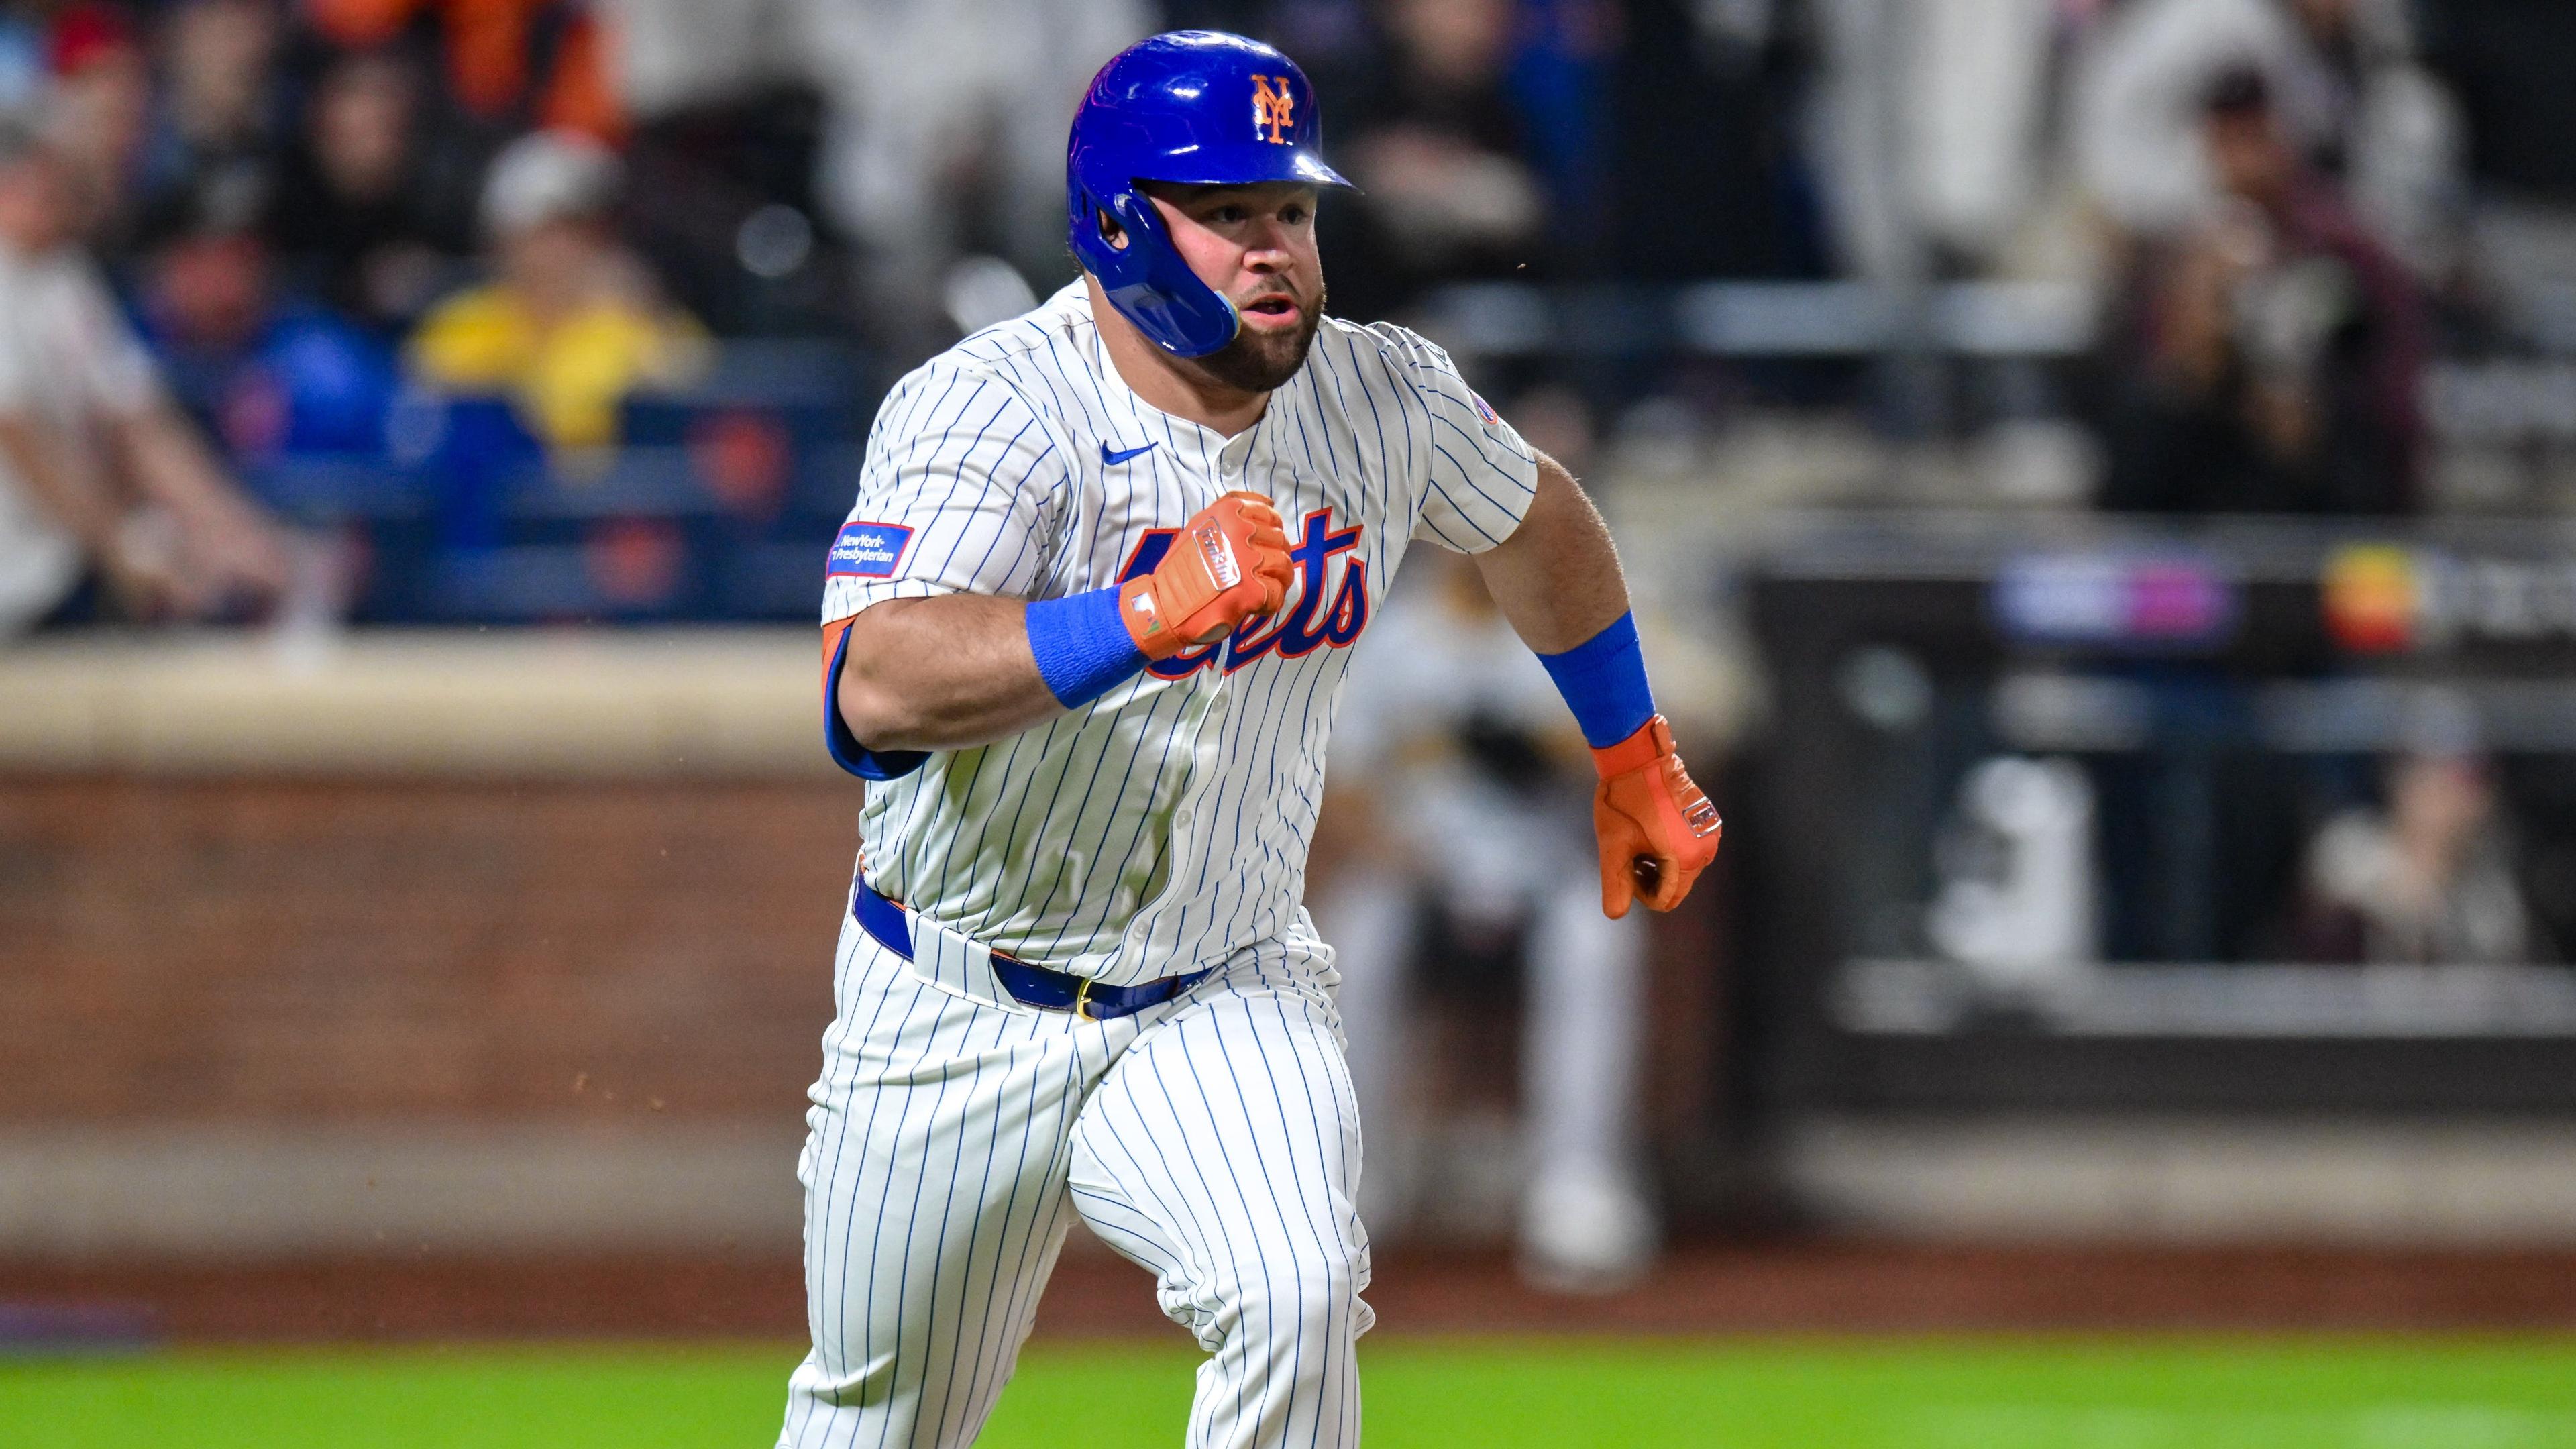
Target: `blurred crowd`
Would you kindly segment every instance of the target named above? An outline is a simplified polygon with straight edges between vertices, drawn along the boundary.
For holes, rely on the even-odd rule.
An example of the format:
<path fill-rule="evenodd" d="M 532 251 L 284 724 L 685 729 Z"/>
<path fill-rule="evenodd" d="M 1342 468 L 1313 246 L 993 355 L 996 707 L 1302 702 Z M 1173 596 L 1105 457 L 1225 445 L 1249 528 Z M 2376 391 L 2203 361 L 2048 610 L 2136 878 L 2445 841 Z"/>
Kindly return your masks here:
<path fill-rule="evenodd" d="M 1966 279 L 2073 282 L 2099 301 L 2093 365 L 2009 376 L 1982 407 L 2071 417 L 2099 442 L 2073 496 L 2134 510 L 2399 513 L 2426 503 L 2426 358 L 2495 346 L 2518 300 L 2550 292 L 2576 175 L 2531 134 L 2576 131 L 2576 112 L 2548 75 L 2552 6 L 2509 0 L 1707 0 L 809 0 L 11 0 L 0 8 L 7 283 L 44 297 L 0 319 L 20 380 L 0 400 L 0 630 L 86 618 L 226 617 L 290 608 L 400 619 L 794 616 L 809 588 L 767 576 L 831 502 L 875 390 L 914 360 L 1071 278 L 1058 208 L 1063 116 L 1100 59 L 1155 27 L 1210 24 L 1267 36 L 1301 59 L 1326 99 L 1332 150 L 1363 190 L 1324 214 L 1338 311 L 1425 318 L 1457 283 L 1528 284 L 1634 311 L 1663 286 L 1716 279 L 1861 280 L 1899 291 Z M 1680 413 L 1713 427 L 1748 396 L 1887 412 L 1870 368 L 1738 367 L 1656 347 L 1479 362 L 1542 444 L 1581 459 L 1595 435 Z"/>
<path fill-rule="evenodd" d="M 2081 439 L 2060 482 L 2015 497 L 2154 514 L 2408 515 L 2441 506 L 2427 376 L 2437 360 L 2576 352 L 2576 8 L 2547 0 L 130 0 L 0 0 L 0 638 L 113 621 L 545 622 L 812 618 L 822 548 L 842 514 L 876 394 L 917 360 L 1072 280 L 1061 206 L 1065 118 L 1098 64 L 1148 31 L 1200 24 L 1262 35 L 1302 61 L 1324 100 L 1328 151 L 1361 188 L 1320 213 L 1336 313 L 1443 327 L 1471 308 L 1565 305 L 1598 333 L 1570 345 L 1456 350 L 1525 432 L 1617 500 L 1621 439 L 1715 435 L 1764 408 L 1828 413 L 1883 441 L 2039 420 Z M 1635 1272 L 1657 1235 L 1637 1106 L 1647 942 L 1584 899 L 1583 756 L 1469 579 L 1438 576 L 1393 601 L 1363 680 L 1385 703 L 1340 741 L 1316 901 L 1384 1032 L 1354 1031 L 1384 1222 L 1428 1214 L 1407 1076 L 1518 1060 L 1522 1083 L 1442 1082 L 1441 1100 L 1521 1097 L 1534 1123 L 1518 1224 L 1534 1265 L 1574 1282 Z M 2419 750 L 2312 835 L 2268 949 L 2319 959 L 2487 959 L 2552 949 L 2502 861 L 2505 811 L 2476 751 Z M 1950 359 L 1903 330 L 1744 357 L 1677 343 L 1676 299 L 1708 282 L 1857 283 L 1908 306 L 1953 283 L 2026 283 L 2081 299 L 2082 344 Z M 1968 780 L 1950 835 L 2046 828 L 2093 840 L 2096 785 L 2025 761 Z M 1934 908 L 1928 930 L 1974 961 L 1982 923 L 2040 940 L 1988 896 Z M 2071 867 L 2043 901 L 2066 941 L 2099 942 L 2090 885 Z M 1683 608 L 1658 679 L 1687 677 L 1717 635 Z M 1488 1051 L 1495 1002 L 1549 1028 Z M 1725 470 L 1701 470 L 1696 497 L 1759 492 Z M 2127 941 L 2112 908 L 2111 944 L 2178 958 L 2203 945 Z M 1426 1058 L 1403 1031 L 1467 1033 Z M 1453 1134 L 1450 1185 L 1481 1155 Z M 1631 533 L 1648 595 L 1659 554 Z"/>
<path fill-rule="evenodd" d="M 352 0 L 180 0 L 164 5 L 15 4 L 0 12 L 0 280 L 14 295 L 0 314 L 0 471 L 0 630 L 92 621 L 346 610 L 365 581 L 367 533 L 333 528 L 435 445 L 404 440 L 406 407 L 422 397 L 495 397 L 531 450 L 564 460 L 613 442 L 622 398 L 705 365 L 706 334 L 623 238 L 625 128 L 595 17 L 579 6 Z M 300 497 L 280 467 L 326 459 L 340 470 Z M 402 493 L 404 505 L 440 506 L 435 483 Z"/>

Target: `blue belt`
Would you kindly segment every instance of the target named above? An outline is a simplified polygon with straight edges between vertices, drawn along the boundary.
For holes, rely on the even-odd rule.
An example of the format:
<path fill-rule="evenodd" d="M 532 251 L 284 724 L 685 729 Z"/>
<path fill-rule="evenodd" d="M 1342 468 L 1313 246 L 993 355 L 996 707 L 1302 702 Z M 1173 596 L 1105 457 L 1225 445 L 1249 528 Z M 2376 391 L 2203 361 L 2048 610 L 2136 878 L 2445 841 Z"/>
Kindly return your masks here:
<path fill-rule="evenodd" d="M 1032 965 L 992 952 L 990 965 L 999 983 L 1020 1003 L 1043 1010 L 1068 1011 L 1087 1021 L 1104 1021 L 1127 1016 L 1169 1000 L 1211 973 L 1212 968 L 1126 987 L 1100 985 L 1087 978 Z M 879 894 L 860 879 L 853 892 L 852 913 L 857 925 L 880 945 L 909 961 L 914 957 L 909 924 L 903 907 Z"/>

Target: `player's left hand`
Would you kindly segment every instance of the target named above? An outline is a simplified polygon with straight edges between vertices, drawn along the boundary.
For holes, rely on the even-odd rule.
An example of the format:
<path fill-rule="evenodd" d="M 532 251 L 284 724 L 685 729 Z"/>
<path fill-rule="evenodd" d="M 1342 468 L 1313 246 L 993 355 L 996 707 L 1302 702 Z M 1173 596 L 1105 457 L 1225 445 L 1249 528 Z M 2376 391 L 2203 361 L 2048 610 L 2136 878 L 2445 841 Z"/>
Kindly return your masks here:
<path fill-rule="evenodd" d="M 1671 911 L 1687 896 L 1697 876 L 1715 859 L 1723 823 L 1713 805 L 1689 776 L 1677 754 L 1668 722 L 1658 713 L 1626 740 L 1592 752 L 1600 778 L 1593 803 L 1606 916 L 1622 919 L 1635 900 L 1659 912 Z"/>

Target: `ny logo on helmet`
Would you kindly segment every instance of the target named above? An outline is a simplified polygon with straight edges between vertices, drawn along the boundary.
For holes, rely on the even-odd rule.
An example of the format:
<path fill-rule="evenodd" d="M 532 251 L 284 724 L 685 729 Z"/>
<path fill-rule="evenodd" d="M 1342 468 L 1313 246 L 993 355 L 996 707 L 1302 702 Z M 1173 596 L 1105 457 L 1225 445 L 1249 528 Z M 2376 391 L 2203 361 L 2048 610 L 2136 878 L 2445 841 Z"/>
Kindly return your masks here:
<path fill-rule="evenodd" d="M 1275 144 L 1292 144 L 1282 131 L 1293 126 L 1294 98 L 1289 89 L 1288 77 L 1275 77 L 1255 74 L 1250 77 L 1255 86 L 1254 105 L 1254 120 L 1257 133 L 1266 129 L 1268 141 Z"/>

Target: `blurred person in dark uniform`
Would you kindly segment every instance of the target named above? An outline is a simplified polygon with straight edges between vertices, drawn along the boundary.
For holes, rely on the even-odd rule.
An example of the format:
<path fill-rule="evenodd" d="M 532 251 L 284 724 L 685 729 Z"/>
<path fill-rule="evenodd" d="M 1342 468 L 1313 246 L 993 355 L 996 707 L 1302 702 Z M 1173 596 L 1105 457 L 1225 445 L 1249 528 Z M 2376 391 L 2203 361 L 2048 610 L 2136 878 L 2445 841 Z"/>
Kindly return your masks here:
<path fill-rule="evenodd" d="M 67 168 L 30 129 L 0 121 L 0 635 L 52 619 L 222 615 L 275 600 L 290 580 L 286 535 L 233 485 L 163 389 L 152 360 L 73 241 L 77 210 Z"/>
<path fill-rule="evenodd" d="M 424 132 L 419 77 L 413 64 L 394 50 L 335 56 L 322 72 L 305 111 L 303 131 L 291 150 L 264 225 L 265 235 L 300 282 L 345 314 L 374 329 L 393 330 L 410 324 L 456 272 L 471 246 L 472 190 L 465 160 Z"/>
<path fill-rule="evenodd" d="M 2403 266 L 2353 212 L 2339 189 L 2304 161 L 2279 122 L 2263 72 L 2246 66 L 2223 73 L 2205 98 L 2203 134 L 2212 170 L 2230 204 L 2216 220 L 2138 252 L 2108 428 L 2111 462 L 2102 502 L 2112 509 L 2164 512 L 2404 513 L 2416 508 L 2423 431 L 2418 400 L 2427 329 L 2421 297 Z"/>

